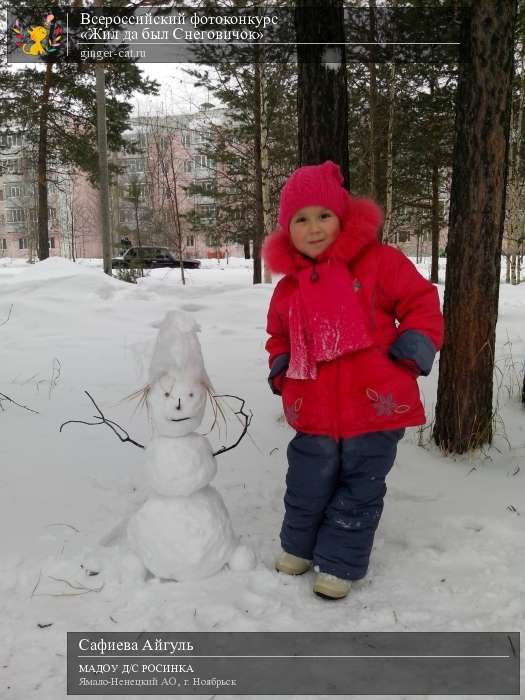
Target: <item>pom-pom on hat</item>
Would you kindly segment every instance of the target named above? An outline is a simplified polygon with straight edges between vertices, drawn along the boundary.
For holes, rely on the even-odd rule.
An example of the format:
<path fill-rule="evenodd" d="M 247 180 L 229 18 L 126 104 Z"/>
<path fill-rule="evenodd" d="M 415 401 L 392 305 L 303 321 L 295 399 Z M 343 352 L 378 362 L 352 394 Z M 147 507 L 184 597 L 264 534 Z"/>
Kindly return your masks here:
<path fill-rule="evenodd" d="M 328 208 L 335 213 L 342 223 L 349 207 L 350 195 L 342 186 L 343 178 L 339 166 L 330 160 L 318 165 L 306 165 L 295 170 L 286 181 L 281 191 L 279 203 L 278 223 L 284 230 L 288 231 L 290 220 L 297 211 L 308 206 L 319 206 Z"/>

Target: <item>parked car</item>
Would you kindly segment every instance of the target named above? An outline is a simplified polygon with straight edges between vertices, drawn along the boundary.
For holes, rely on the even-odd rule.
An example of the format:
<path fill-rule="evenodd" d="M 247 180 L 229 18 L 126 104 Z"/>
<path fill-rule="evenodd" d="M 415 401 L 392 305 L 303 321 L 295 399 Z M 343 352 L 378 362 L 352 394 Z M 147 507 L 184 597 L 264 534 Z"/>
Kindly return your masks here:
<path fill-rule="evenodd" d="M 122 255 L 112 258 L 112 267 L 119 269 L 127 269 L 137 267 L 143 267 L 149 269 L 155 268 L 170 267 L 175 268 L 180 266 L 180 262 L 177 258 L 168 248 L 152 246 L 134 246 L 127 249 Z M 199 268 L 201 264 L 200 260 L 195 258 L 183 258 L 183 268 Z"/>

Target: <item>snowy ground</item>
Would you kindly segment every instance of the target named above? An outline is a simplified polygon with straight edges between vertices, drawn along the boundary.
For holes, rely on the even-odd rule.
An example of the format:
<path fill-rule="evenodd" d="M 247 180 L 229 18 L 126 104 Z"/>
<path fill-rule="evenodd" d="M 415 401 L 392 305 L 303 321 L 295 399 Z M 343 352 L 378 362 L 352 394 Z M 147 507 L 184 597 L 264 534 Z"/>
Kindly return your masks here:
<path fill-rule="evenodd" d="M 100 260 L 75 264 L 56 258 L 32 266 L 0 258 L 0 335 L 2 351 L 1 392 L 38 412 L 33 414 L 3 400 L 0 416 L 0 521 L 3 534 L 0 555 L 0 688 L 5 700 L 59 700 L 66 697 L 65 639 L 67 631 L 506 631 L 521 631 L 524 620 L 525 424 L 518 391 L 525 348 L 525 287 L 502 285 L 497 354 L 500 424 L 494 447 L 485 454 L 456 460 L 443 458 L 428 442 L 428 432 L 408 431 L 389 479 L 389 490 L 368 577 L 357 584 L 345 602 L 327 603 L 311 594 L 311 574 L 294 579 L 273 572 L 282 508 L 286 446 L 293 433 L 283 422 L 279 402 L 266 385 L 265 316 L 272 286 L 252 286 L 249 262 L 232 259 L 229 265 L 206 260 L 203 269 L 187 271 L 188 285 L 182 288 L 178 270 L 157 270 L 134 286 L 107 277 L 99 270 Z M 111 577 L 85 577 L 86 568 L 99 568 L 115 555 L 98 543 L 141 502 L 140 469 L 143 451 L 118 441 L 105 426 L 69 425 L 59 434 L 59 424 L 69 419 L 90 420 L 94 410 L 83 390 L 89 390 L 108 417 L 127 427 L 133 438 L 146 443 L 149 435 L 148 417 L 123 398 L 142 386 L 156 331 L 151 325 L 173 307 L 193 313 L 202 327 L 201 342 L 206 365 L 217 392 L 243 396 L 254 414 L 249 437 L 238 448 L 219 457 L 219 474 L 215 482 L 230 511 L 235 529 L 258 554 L 258 568 L 246 573 L 226 571 L 198 583 L 114 581 Z M 430 377 L 420 382 L 430 417 L 435 398 L 437 366 Z M 239 426 L 231 418 L 227 435 L 210 435 L 216 447 L 235 437 Z"/>

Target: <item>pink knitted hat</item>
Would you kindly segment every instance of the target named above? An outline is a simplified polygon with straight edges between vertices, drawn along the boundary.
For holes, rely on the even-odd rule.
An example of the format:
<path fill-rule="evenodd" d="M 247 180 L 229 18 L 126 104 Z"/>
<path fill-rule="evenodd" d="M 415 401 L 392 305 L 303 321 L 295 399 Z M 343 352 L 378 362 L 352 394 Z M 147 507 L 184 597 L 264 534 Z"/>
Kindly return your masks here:
<path fill-rule="evenodd" d="M 284 230 L 288 231 L 290 219 L 298 210 L 308 206 L 318 206 L 325 207 L 333 211 L 342 222 L 349 206 L 350 194 L 342 187 L 343 179 L 339 166 L 331 161 L 326 161 L 322 164 L 302 166 L 294 171 L 287 179 L 281 191 L 279 203 L 278 223 Z"/>

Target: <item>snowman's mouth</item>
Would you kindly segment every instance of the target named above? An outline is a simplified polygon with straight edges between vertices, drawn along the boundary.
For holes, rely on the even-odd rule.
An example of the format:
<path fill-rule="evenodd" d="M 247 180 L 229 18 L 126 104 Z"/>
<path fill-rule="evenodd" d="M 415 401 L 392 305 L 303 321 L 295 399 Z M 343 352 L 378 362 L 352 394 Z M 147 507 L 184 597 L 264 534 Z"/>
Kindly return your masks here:
<path fill-rule="evenodd" d="M 192 417 L 185 417 L 187 418 L 175 419 L 169 419 L 173 422 L 179 422 L 187 420 L 188 420 Z"/>

